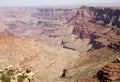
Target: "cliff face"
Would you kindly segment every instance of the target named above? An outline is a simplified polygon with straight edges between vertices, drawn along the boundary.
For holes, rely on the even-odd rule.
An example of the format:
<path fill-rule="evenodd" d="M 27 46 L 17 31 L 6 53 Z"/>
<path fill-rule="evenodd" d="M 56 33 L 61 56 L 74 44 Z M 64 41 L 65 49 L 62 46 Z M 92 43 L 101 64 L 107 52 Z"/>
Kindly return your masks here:
<path fill-rule="evenodd" d="M 120 11 L 119 9 L 106 8 L 102 8 L 88 7 L 82 6 L 84 7 L 82 7 L 77 11 L 75 16 L 74 17 L 70 19 L 69 24 L 70 24 L 74 27 L 73 28 L 72 34 L 77 35 L 77 37 L 83 40 L 85 39 L 89 39 L 90 41 L 89 43 L 93 45 L 93 47 L 91 48 L 98 49 L 103 47 L 112 41 L 116 40 L 120 40 L 116 38 L 119 37 L 120 37 L 119 34 L 120 29 L 119 25 L 120 19 L 119 17 L 120 15 L 118 14 Z"/>
<path fill-rule="evenodd" d="M 95 16 L 92 18 L 92 22 L 97 23 L 98 23 L 104 26 L 108 25 L 108 24 L 112 26 L 116 26 L 116 27 L 120 28 L 120 17 L 119 19 L 120 14 L 118 13 L 120 13 L 120 9 L 116 9 L 112 8 L 114 9 L 110 8 L 96 8 L 90 7 L 89 9 L 91 13 L 91 15 Z M 100 22 L 101 23 L 99 23 L 99 22 Z"/>
<path fill-rule="evenodd" d="M 117 58 L 114 62 L 110 63 L 104 67 L 99 71 L 98 70 L 97 77 L 98 79 L 103 82 L 108 81 L 112 82 L 116 81 L 120 81 L 120 60 L 118 59 Z"/>
<path fill-rule="evenodd" d="M 82 30 L 79 35 L 80 38 L 83 39 L 89 39 L 90 37 L 90 32 L 86 30 Z"/>
<path fill-rule="evenodd" d="M 73 27 L 73 32 L 72 33 L 76 35 L 78 35 L 79 38 L 84 39 L 90 39 L 90 37 L 91 33 L 89 29 L 91 29 L 89 28 L 93 25 L 92 23 L 90 27 L 90 25 L 89 21 L 91 17 L 90 18 L 89 12 L 87 7 L 83 7 L 81 8 L 76 11 L 76 15 L 70 19 L 69 24 L 71 24 L 74 28 Z"/>

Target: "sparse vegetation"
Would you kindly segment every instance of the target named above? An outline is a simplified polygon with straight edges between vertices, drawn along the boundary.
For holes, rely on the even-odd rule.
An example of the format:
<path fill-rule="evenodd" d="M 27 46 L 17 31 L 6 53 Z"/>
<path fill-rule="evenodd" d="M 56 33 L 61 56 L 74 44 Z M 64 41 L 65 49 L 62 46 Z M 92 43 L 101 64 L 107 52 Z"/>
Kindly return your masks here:
<path fill-rule="evenodd" d="M 26 73 L 30 73 L 31 71 L 32 70 L 28 69 L 27 68 Z"/>
<path fill-rule="evenodd" d="M 8 67 L 8 68 L 6 68 L 5 70 L 3 70 L 3 72 L 0 74 L 0 82 L 13 82 L 14 80 L 15 82 L 24 82 L 24 81 L 27 77 L 28 79 L 32 79 L 32 81 L 30 80 L 30 82 L 34 81 L 35 82 L 34 78 L 33 73 L 31 72 L 31 70 L 29 70 L 28 69 L 26 71 L 20 71 L 18 72 L 18 69 L 15 68 L 14 67 Z M 29 77 L 29 74 L 32 73 L 31 77 Z M 28 77 L 29 77 L 29 78 Z"/>
<path fill-rule="evenodd" d="M 4 74 L 6 75 L 2 74 L 1 77 L 2 82 L 10 82 L 11 76 L 8 74 Z"/>
<path fill-rule="evenodd" d="M 14 74 L 13 71 L 14 70 L 6 70 L 6 73 L 3 73 L 2 72 L 1 77 L 2 82 L 10 82 L 10 80 Z"/>
<path fill-rule="evenodd" d="M 18 75 L 18 82 L 23 82 L 26 77 L 27 79 L 27 75 L 24 74 L 26 73 L 22 73 L 22 75 Z"/>

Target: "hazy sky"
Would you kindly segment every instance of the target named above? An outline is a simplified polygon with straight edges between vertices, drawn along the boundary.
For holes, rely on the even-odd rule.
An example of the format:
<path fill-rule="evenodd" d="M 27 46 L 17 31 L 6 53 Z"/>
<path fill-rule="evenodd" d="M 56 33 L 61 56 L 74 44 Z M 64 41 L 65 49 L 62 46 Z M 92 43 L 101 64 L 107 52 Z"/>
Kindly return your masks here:
<path fill-rule="evenodd" d="M 71 6 L 76 5 L 82 4 L 93 3 L 120 3 L 120 0 L 0 0 L 0 7 L 4 7 L 8 6 L 6 7 L 11 6 L 68 6 L 73 5 Z"/>

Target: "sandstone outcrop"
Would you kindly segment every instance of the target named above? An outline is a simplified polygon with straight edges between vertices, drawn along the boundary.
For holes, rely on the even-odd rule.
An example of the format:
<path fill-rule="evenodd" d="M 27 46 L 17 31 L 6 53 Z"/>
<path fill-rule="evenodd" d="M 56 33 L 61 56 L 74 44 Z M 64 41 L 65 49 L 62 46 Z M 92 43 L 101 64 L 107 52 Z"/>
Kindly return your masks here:
<path fill-rule="evenodd" d="M 120 81 L 120 60 L 116 59 L 114 62 L 110 63 L 104 67 L 97 73 L 97 77 L 100 81 L 105 82 L 113 82 L 117 81 L 115 82 Z"/>

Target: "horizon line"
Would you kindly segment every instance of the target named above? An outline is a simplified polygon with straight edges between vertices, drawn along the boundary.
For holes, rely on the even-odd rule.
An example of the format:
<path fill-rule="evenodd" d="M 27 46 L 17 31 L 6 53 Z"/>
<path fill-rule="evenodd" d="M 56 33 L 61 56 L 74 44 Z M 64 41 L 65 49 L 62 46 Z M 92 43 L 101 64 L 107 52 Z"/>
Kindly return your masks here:
<path fill-rule="evenodd" d="M 66 8 L 71 7 L 72 8 L 76 7 L 74 8 L 78 7 L 85 6 L 94 6 L 92 7 L 96 6 L 106 6 L 104 7 L 109 6 L 118 7 L 118 5 L 120 8 L 120 5 L 118 4 L 120 4 L 120 3 L 90 3 L 85 4 L 81 3 L 82 4 L 72 5 L 60 5 L 62 6 L 58 5 L 60 6 L 52 5 L 37 5 L 35 6 L 31 5 L 33 6 L 28 5 L 24 6 L 0 6 L 0 8 L 9 8 L 7 7 L 12 8 L 16 8 L 29 7 L 40 7 L 45 8 L 49 7 L 50 8 L 55 8 L 53 7 L 58 8 L 64 8 L 62 7 Z M 100 5 L 98 5 L 98 4 L 99 4 Z M 116 4 L 117 4 L 117 5 L 116 6 Z"/>

